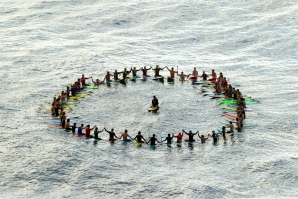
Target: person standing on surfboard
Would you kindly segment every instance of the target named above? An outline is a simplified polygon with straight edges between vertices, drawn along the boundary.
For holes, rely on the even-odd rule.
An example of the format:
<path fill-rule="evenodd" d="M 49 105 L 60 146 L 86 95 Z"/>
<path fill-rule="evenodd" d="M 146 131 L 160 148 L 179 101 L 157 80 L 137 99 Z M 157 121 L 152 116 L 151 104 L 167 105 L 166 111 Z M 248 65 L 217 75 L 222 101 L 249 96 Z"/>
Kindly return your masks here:
<path fill-rule="evenodd" d="M 147 70 L 145 65 L 142 69 L 141 67 L 140 69 L 143 73 L 143 78 L 146 78 L 147 76 L 147 71 L 153 68 L 151 67 L 148 69 Z"/>
<path fill-rule="evenodd" d="M 144 143 L 145 140 L 146 143 L 148 143 L 144 137 L 142 136 L 140 131 L 139 130 L 138 135 L 137 134 L 135 138 L 134 139 L 134 140 L 137 139 L 137 142 L 140 143 Z M 142 139 L 144 140 L 143 142 Z"/>
<path fill-rule="evenodd" d="M 184 133 L 188 135 L 189 137 L 189 139 L 185 141 L 192 142 L 196 141 L 193 139 L 193 136 L 197 134 L 199 131 L 195 132 L 197 133 L 192 133 L 191 129 L 189 132 L 190 133 L 188 133 L 183 130 L 182 129 L 183 133 Z"/>
<path fill-rule="evenodd" d="M 125 130 L 125 132 L 121 135 L 119 139 L 121 139 L 123 137 L 124 142 L 125 141 L 129 141 L 128 140 L 130 141 L 131 140 L 127 139 L 129 137 L 132 141 L 132 139 L 128 134 L 127 130 Z"/>
<path fill-rule="evenodd" d="M 112 128 L 111 131 L 107 131 L 105 127 L 104 129 L 107 133 L 109 133 L 110 138 L 109 139 L 110 141 L 113 141 L 117 139 L 119 139 L 114 132 L 114 129 Z M 114 138 L 114 137 L 116 137 Z M 115 138 L 117 138 L 115 139 Z"/>
<path fill-rule="evenodd" d="M 184 134 L 182 131 L 182 135 L 180 132 L 176 137 L 173 133 L 172 135 L 177 138 L 177 143 L 183 142 L 182 141 L 182 139 Z"/>
<path fill-rule="evenodd" d="M 159 103 L 157 98 L 155 97 L 157 96 L 153 96 L 152 102 L 152 106 L 150 107 L 158 107 L 156 108 L 160 107 L 158 105 Z"/>

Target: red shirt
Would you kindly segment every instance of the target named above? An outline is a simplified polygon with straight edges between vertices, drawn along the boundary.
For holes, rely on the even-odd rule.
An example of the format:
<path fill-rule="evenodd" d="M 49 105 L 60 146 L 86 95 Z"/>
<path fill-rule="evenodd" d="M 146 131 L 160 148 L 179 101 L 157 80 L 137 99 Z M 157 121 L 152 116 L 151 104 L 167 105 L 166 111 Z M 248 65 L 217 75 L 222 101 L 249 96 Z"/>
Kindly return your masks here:
<path fill-rule="evenodd" d="M 91 129 L 88 127 L 85 129 L 86 136 L 90 136 Z"/>

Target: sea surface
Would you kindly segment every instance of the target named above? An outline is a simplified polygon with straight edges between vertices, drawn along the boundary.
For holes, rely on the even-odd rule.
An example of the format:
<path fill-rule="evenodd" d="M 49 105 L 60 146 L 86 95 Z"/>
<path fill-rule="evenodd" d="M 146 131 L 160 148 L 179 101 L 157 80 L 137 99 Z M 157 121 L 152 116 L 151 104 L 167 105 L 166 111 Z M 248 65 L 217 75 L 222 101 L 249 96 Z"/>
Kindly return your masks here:
<path fill-rule="evenodd" d="M 0 122 L 0 198 L 256 198 L 298 197 L 298 144 L 297 95 L 298 21 L 298 1 L 262 1 L 258 0 L 248 1 L 175 0 L 151 1 L 99 1 L 81 1 L 0 3 Z M 204 145 L 197 140 L 192 146 L 186 142 L 180 147 L 174 144 L 171 148 L 159 143 L 154 149 L 145 144 L 137 148 L 133 142 L 123 143 L 117 140 L 114 144 L 104 141 L 86 143 L 85 138 L 73 136 L 60 129 L 47 128 L 57 123 L 49 115 L 50 104 L 53 98 L 83 74 L 88 77 L 103 79 L 106 71 L 121 71 L 125 68 L 149 66 L 171 67 L 188 74 L 195 68 L 210 73 L 212 69 L 223 74 L 235 88 L 259 101 L 257 105 L 248 105 L 252 112 L 247 112 L 247 121 L 255 126 L 244 128 L 244 134 L 221 139 L 215 146 L 210 138 Z M 122 84 L 102 85 L 89 96 L 83 97 L 68 115 L 78 115 L 82 117 L 70 121 L 109 129 L 114 128 L 117 136 L 126 130 L 133 138 L 140 130 L 146 139 L 154 133 L 163 140 L 168 134 L 191 130 L 206 135 L 220 127 L 227 118 L 221 116 L 222 110 L 217 101 L 201 94 L 188 82 L 181 83 L 177 78 L 174 84 L 149 80 L 145 82 L 138 80 Z M 163 103 L 157 114 L 147 113 L 153 94 Z M 100 138 L 107 139 L 109 134 L 102 132 Z M 166 69 L 160 73 L 166 77 L 170 74 Z"/>

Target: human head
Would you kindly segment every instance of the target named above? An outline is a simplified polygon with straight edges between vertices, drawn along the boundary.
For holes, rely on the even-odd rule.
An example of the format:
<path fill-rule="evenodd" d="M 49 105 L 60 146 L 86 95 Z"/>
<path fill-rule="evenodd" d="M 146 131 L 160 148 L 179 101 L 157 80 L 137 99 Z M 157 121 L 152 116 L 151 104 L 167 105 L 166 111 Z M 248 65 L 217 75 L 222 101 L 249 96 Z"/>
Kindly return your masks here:
<path fill-rule="evenodd" d="M 168 134 L 168 137 L 170 137 L 170 134 Z"/>
<path fill-rule="evenodd" d="M 125 133 L 127 133 L 127 130 L 125 130 Z"/>
<path fill-rule="evenodd" d="M 85 126 L 83 125 L 85 124 L 81 124 L 81 127 Z"/>
<path fill-rule="evenodd" d="M 70 119 L 67 119 L 67 122 L 70 122 Z"/>
<path fill-rule="evenodd" d="M 155 137 L 155 134 L 153 134 L 153 137 Z"/>
<path fill-rule="evenodd" d="M 142 134 L 140 133 L 142 132 L 138 131 L 138 135 Z"/>

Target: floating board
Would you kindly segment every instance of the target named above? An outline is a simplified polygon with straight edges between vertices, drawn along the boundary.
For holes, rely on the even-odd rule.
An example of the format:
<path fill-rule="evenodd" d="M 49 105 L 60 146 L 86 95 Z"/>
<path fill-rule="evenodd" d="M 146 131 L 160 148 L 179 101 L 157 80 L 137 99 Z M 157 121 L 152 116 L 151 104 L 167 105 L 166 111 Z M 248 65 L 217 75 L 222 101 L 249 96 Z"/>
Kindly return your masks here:
<path fill-rule="evenodd" d="M 148 110 L 148 112 L 157 112 L 161 105 L 161 101 L 158 105 L 158 107 L 150 107 Z"/>
<path fill-rule="evenodd" d="M 234 131 L 234 133 L 227 133 L 226 131 L 226 134 L 241 135 L 243 134 L 243 132 L 240 132 Z M 221 129 L 217 129 L 218 133 L 222 133 L 222 130 Z"/>
<path fill-rule="evenodd" d="M 48 125 L 48 128 L 61 129 L 63 127 L 59 125 L 60 126 L 56 125 Z"/>
<path fill-rule="evenodd" d="M 96 86 L 87 86 L 84 88 L 91 89 L 96 89 L 100 87 Z"/>
<path fill-rule="evenodd" d="M 138 147 L 142 146 L 143 143 L 141 142 L 137 142 L 134 144 Z"/>

